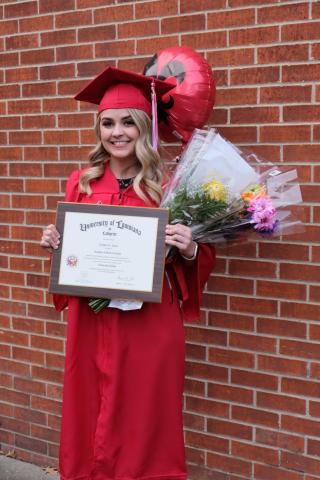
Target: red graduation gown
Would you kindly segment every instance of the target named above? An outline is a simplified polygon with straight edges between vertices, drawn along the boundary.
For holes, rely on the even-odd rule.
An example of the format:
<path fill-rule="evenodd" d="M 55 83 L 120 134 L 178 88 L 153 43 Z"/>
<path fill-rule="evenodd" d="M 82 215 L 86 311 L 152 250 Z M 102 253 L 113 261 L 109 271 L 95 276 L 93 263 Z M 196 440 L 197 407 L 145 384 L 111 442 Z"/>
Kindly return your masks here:
<path fill-rule="evenodd" d="M 200 296 L 203 287 L 213 267 L 214 251 L 208 246 L 200 245 L 197 261 L 186 265 L 180 257 L 166 267 L 168 276 L 164 278 L 162 302 L 158 304 L 144 303 L 141 310 L 125 312 L 117 309 L 107 308 L 97 315 L 87 306 L 87 299 L 54 295 L 55 307 L 60 310 L 69 305 L 60 453 L 60 470 L 61 480 L 186 480 L 182 416 L 182 404 L 185 346 L 182 318 L 193 319 L 199 316 Z M 103 177 L 92 183 L 93 194 L 89 197 L 78 192 L 79 171 L 73 172 L 67 183 L 66 201 L 120 205 L 146 206 L 131 187 L 120 193 L 117 181 L 108 166 Z"/>

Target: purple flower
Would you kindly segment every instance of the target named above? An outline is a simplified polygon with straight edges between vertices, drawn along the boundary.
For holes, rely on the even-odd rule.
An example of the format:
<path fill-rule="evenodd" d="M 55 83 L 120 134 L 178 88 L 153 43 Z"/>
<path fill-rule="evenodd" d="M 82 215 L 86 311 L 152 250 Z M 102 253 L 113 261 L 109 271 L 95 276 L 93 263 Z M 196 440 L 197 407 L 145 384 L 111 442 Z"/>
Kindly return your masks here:
<path fill-rule="evenodd" d="M 254 228 L 259 231 L 272 231 L 275 225 L 276 221 L 276 211 L 273 206 L 271 198 L 267 196 L 260 196 L 262 197 L 257 197 L 251 201 L 247 210 L 252 213 L 251 218 L 251 223 L 254 224 Z"/>

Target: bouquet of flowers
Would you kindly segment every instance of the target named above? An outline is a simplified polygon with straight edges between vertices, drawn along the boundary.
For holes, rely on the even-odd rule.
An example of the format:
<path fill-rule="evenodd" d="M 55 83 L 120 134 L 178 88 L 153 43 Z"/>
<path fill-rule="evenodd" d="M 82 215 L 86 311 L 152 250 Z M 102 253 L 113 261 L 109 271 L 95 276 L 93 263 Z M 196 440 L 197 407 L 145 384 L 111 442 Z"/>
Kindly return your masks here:
<path fill-rule="evenodd" d="M 296 232 L 300 222 L 294 220 L 289 205 L 299 204 L 302 200 L 296 170 L 283 172 L 270 163 L 264 163 L 253 154 L 246 155 L 235 146 L 225 140 L 216 130 L 212 129 L 208 131 L 195 130 L 166 189 L 161 206 L 170 209 L 170 223 L 181 223 L 191 227 L 194 240 L 206 243 L 216 243 L 247 238 L 248 233 L 258 233 L 262 235 L 278 235 L 284 233 Z"/>

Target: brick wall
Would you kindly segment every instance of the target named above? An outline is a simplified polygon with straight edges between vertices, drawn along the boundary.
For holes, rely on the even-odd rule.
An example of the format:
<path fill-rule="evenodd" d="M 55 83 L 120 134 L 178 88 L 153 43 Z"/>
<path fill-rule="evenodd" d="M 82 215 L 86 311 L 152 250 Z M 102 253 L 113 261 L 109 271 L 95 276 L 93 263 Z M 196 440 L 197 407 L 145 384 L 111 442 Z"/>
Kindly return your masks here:
<path fill-rule="evenodd" d="M 307 231 L 286 238 L 220 249 L 217 267 L 208 284 L 204 299 L 203 317 L 199 323 L 186 326 L 188 350 L 185 410 L 187 449 L 191 478 L 199 480 L 238 480 L 243 479 L 314 480 L 320 478 L 320 311 L 319 307 L 320 253 L 319 153 L 320 127 L 320 2 L 300 0 L 157 0 L 153 1 L 91 0 L 0 0 L 0 9 L 0 269 L 0 441 L 3 450 L 15 449 L 19 457 L 40 464 L 55 463 L 58 445 L 64 351 L 65 319 L 53 310 L 47 290 L 48 261 L 38 245 L 42 225 L 54 221 L 55 202 L 62 198 L 67 175 L 86 161 L 88 151 L 95 142 L 92 130 L 94 115 L 92 108 L 72 101 L 72 97 L 86 81 L 108 64 L 139 71 L 156 50 L 177 44 L 190 46 L 203 53 L 214 69 L 218 88 L 216 106 L 210 120 L 225 136 L 239 145 L 248 146 L 271 161 L 297 167 L 304 197 L 303 215 Z"/>

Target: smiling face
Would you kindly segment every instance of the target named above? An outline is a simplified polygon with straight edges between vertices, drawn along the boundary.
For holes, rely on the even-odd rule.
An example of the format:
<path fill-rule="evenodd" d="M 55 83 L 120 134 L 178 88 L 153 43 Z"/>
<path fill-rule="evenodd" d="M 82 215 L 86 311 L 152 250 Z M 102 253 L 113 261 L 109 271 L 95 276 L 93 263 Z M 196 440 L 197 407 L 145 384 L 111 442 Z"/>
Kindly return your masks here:
<path fill-rule="evenodd" d="M 140 134 L 139 131 L 127 109 L 107 109 L 102 112 L 100 116 L 100 131 L 101 141 L 105 150 L 110 154 L 110 158 L 114 163 L 119 161 L 123 162 L 127 161 L 131 162 L 136 158 L 135 151 L 136 142 Z"/>

